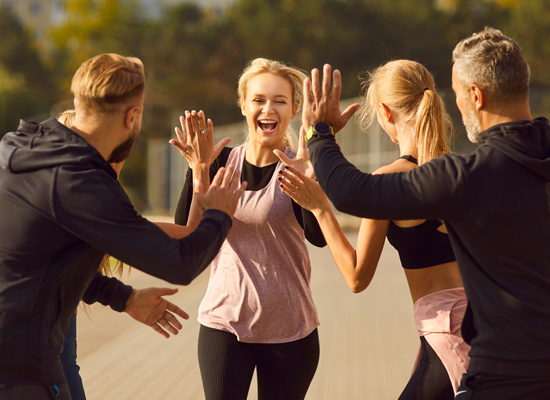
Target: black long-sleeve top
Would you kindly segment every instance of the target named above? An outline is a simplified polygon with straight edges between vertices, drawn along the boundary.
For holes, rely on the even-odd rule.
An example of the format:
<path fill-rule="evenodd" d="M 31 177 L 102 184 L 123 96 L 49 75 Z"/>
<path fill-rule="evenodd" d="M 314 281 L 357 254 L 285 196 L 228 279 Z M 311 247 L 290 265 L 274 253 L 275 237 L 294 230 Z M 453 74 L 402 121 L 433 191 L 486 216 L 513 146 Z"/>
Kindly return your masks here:
<path fill-rule="evenodd" d="M 242 169 L 241 178 L 241 182 L 246 181 L 248 184 L 246 190 L 258 191 L 266 187 L 276 170 L 277 163 L 262 167 L 258 167 L 251 164 L 244 159 Z M 326 243 L 320 227 L 314 215 L 300 206 L 289 198 L 292 202 L 295 217 L 297 221 L 304 230 L 305 236 L 309 242 L 318 247 L 324 247 Z M 193 193 L 193 177 L 192 170 L 189 168 L 187 172 L 185 183 L 178 203 L 175 215 L 175 224 L 186 225 L 188 219 Z M 209 170 L 210 179 L 211 181 L 221 167 L 225 166 L 232 148 L 225 147 L 214 161 Z"/>
<path fill-rule="evenodd" d="M 231 218 L 220 210 L 207 210 L 195 232 L 180 240 L 171 238 L 155 225 L 138 214 L 118 182 L 116 173 L 94 147 L 78 135 L 52 118 L 40 124 L 22 121 L 17 132 L 7 133 L 0 143 L 0 218 L 3 233 L 0 237 L 0 387 L 23 383 L 47 385 L 62 384 L 65 380 L 59 357 L 69 323 L 81 298 L 111 303 L 110 294 L 118 293 L 114 308 L 123 309 L 130 289 L 118 291 L 119 284 L 101 279 L 101 284 L 86 292 L 105 253 L 147 273 L 176 284 L 187 284 L 206 268 L 218 252 L 231 226 Z"/>
<path fill-rule="evenodd" d="M 550 129 L 547 118 L 539 118 L 532 121 L 516 121 L 494 126 L 479 135 L 479 147 L 471 156 L 445 155 L 409 172 L 379 175 L 363 174 L 347 161 L 333 138 L 312 138 L 308 145 L 316 176 L 325 192 L 338 210 L 360 217 L 391 220 L 439 218 L 445 220 L 449 235 L 460 269 L 469 303 L 462 327 L 463 336 L 471 345 L 469 371 L 516 376 L 550 376 Z"/>

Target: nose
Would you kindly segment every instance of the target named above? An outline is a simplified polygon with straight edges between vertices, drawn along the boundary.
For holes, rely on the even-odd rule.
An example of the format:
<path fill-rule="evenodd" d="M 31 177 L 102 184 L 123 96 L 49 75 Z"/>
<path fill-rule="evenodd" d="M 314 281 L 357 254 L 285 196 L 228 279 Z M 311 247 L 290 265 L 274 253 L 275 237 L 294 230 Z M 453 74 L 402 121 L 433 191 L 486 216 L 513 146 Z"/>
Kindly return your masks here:
<path fill-rule="evenodd" d="M 267 101 L 264 106 L 262 111 L 265 115 L 269 115 L 269 114 L 273 113 L 272 103 L 269 101 Z"/>

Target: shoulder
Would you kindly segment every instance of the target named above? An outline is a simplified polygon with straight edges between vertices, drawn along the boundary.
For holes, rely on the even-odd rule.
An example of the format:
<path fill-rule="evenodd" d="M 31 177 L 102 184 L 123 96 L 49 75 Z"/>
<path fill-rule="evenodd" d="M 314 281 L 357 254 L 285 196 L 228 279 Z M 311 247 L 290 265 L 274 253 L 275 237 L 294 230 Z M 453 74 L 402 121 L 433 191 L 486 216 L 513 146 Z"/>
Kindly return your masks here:
<path fill-rule="evenodd" d="M 403 172 L 407 172 L 418 167 L 411 162 L 404 159 L 399 159 L 388 165 L 380 167 L 371 174 L 375 175 L 382 174 L 387 174 Z"/>

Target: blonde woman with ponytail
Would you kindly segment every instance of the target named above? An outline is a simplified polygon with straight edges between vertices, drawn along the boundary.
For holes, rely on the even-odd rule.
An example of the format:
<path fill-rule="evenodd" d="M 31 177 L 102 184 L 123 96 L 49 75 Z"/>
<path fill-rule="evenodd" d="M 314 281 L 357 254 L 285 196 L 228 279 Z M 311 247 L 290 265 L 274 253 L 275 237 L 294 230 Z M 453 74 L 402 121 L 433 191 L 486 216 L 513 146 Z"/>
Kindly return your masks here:
<path fill-rule="evenodd" d="M 356 250 L 348 242 L 332 211 L 326 196 L 318 184 L 295 168 L 288 166 L 279 179 L 283 191 L 305 208 L 311 210 L 318 220 L 337 265 L 352 291 L 358 293 L 366 289 L 374 276 L 386 238 L 398 250 L 408 283 L 414 307 L 415 320 L 421 341 L 420 347 L 410 380 L 399 399 L 404 400 L 420 399 L 427 400 L 453 399 L 461 378 L 467 367 L 469 346 L 462 340 L 460 328 L 466 305 L 466 299 L 457 263 L 442 220 L 419 220 L 395 221 L 362 219 Z M 374 70 L 362 83 L 363 93 L 358 119 L 365 130 L 377 119 L 384 130 L 399 147 L 401 156 L 394 162 L 377 170 L 374 174 L 387 174 L 410 171 L 449 151 L 448 142 L 451 125 L 442 100 L 436 90 L 433 78 L 423 65 L 413 61 L 395 59 Z"/>
<path fill-rule="evenodd" d="M 223 147 L 228 140 L 222 140 L 205 159 L 203 149 L 192 148 L 186 134 L 208 135 L 212 134 L 212 123 L 204 120 L 204 112 L 190 112 L 182 122 L 183 132 L 176 128 L 179 140 L 171 141 L 189 161 L 190 168 L 176 212 L 176 224 L 192 225 L 199 208 L 192 206 L 193 180 L 207 186 L 218 169 L 234 163 L 236 171 L 241 171 L 241 182 L 247 182 L 246 190 L 240 201 L 228 236 L 212 265 L 208 289 L 200 306 L 198 319 L 201 324 L 198 347 L 199 363 L 206 400 L 246 400 L 254 370 L 257 371 L 259 400 L 299 400 L 304 398 L 315 373 L 319 358 L 318 319 L 310 288 L 311 267 L 305 239 L 318 246 L 326 244 L 315 217 L 280 191 L 277 182 L 277 173 L 283 166 L 273 151 L 281 151 L 290 159 L 303 158 L 303 154 L 296 152 L 297 138 L 288 125 L 300 108 L 302 100 L 302 84 L 306 75 L 301 71 L 277 61 L 260 58 L 255 60 L 243 71 L 238 84 L 238 105 L 248 125 L 248 137 L 244 144 L 233 148 Z"/>

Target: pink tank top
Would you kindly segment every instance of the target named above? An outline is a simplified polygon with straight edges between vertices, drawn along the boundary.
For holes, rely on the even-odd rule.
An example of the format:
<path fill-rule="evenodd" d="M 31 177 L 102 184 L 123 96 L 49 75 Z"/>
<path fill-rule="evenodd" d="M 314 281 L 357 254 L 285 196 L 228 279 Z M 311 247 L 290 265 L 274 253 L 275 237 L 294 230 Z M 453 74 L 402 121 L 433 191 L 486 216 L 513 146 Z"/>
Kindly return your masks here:
<path fill-rule="evenodd" d="M 240 201 L 228 236 L 212 264 L 210 278 L 206 294 L 200 306 L 198 320 L 203 325 L 235 334 L 239 341 L 251 343 L 283 343 L 298 340 L 310 334 L 319 324 L 309 285 L 311 273 L 311 267 L 303 230 L 296 220 L 290 198 L 281 191 L 277 179 L 277 171 L 284 166 L 280 161 L 267 187 L 257 191 L 245 191 Z M 233 148 L 227 162 L 242 168 L 246 145 Z M 296 152 L 286 147 L 285 154 L 290 158 L 295 158 Z"/>

